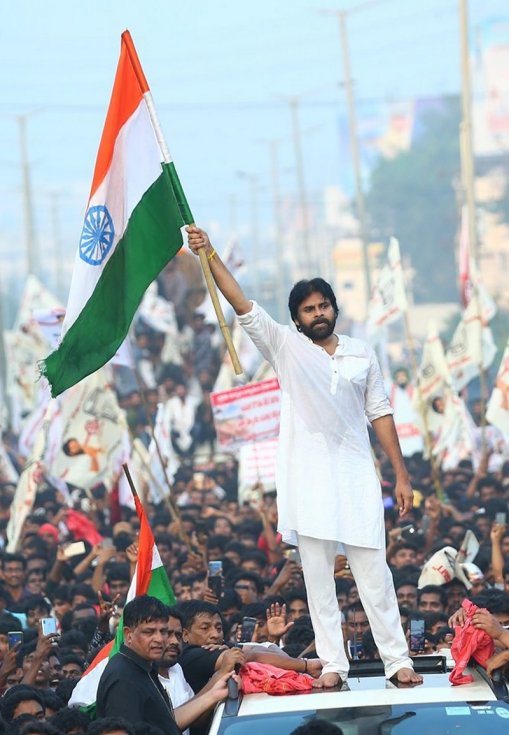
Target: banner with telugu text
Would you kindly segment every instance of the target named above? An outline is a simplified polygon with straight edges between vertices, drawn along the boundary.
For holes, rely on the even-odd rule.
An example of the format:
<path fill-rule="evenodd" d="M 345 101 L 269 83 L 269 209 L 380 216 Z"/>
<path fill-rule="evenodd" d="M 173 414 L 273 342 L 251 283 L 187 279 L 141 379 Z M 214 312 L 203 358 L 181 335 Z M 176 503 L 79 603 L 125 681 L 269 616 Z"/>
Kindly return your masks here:
<path fill-rule="evenodd" d="M 218 441 L 218 445 L 223 449 L 231 450 L 244 445 L 277 437 L 279 432 L 280 409 L 281 397 L 278 380 L 274 378 L 210 394 L 211 402 Z"/>

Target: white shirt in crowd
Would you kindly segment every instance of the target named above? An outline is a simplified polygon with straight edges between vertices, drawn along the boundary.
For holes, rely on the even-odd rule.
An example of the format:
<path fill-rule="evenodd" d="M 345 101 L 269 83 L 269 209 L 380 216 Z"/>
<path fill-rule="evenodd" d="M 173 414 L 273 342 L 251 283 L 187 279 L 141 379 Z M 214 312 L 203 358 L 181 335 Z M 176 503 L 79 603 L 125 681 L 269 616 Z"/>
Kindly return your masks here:
<path fill-rule="evenodd" d="M 185 678 L 181 665 L 177 663 L 168 669 L 168 674 L 167 678 L 159 674 L 159 680 L 167 692 L 171 700 L 173 707 L 176 708 L 184 704 L 196 695 Z M 189 731 L 187 728 L 182 735 L 189 735 Z"/>

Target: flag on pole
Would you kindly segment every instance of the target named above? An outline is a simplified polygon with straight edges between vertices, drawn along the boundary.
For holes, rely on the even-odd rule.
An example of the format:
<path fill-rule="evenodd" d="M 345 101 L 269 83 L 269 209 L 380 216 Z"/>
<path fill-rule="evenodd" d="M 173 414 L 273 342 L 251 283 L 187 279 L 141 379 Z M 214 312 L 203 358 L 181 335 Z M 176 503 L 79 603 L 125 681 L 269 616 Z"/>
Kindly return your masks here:
<path fill-rule="evenodd" d="M 385 326 L 395 321 L 407 311 L 408 307 L 400 255 L 399 243 L 396 238 L 391 237 L 387 255 L 389 260 L 381 270 L 377 284 L 374 288 L 368 308 L 367 333 L 370 338 L 376 340 Z"/>
<path fill-rule="evenodd" d="M 453 386 L 458 393 L 475 377 L 480 373 L 481 363 L 484 370 L 491 366 L 496 354 L 496 348 L 490 327 L 483 325 L 480 313 L 479 298 L 473 298 L 467 307 L 454 333 L 446 354 L 448 366 Z"/>
<path fill-rule="evenodd" d="M 146 594 L 157 598 L 169 606 L 175 604 L 175 597 L 165 569 L 163 565 L 147 518 L 140 500 L 135 496 L 135 504 L 140 524 L 140 529 L 138 541 L 139 550 L 135 572 L 128 593 L 126 603 L 138 596 Z M 83 675 L 74 689 L 69 702 L 70 707 L 76 706 L 85 707 L 92 712 L 95 708 L 97 690 L 100 678 L 110 658 L 118 652 L 124 640 L 123 618 L 121 618 L 117 630 L 115 639 L 101 649 Z"/>
<path fill-rule="evenodd" d="M 130 34 L 127 30 L 122 34 L 120 58 L 99 149 L 82 232 L 77 251 L 60 346 L 41 363 L 41 371 L 50 381 L 52 394 L 56 396 L 102 366 L 113 357 L 126 336 L 133 317 L 147 287 L 182 246 L 182 226 L 191 223 L 192 218 L 158 123 L 149 87 L 137 56 Z"/>
<path fill-rule="evenodd" d="M 494 388 L 488 403 L 486 417 L 490 423 L 498 428 L 505 434 L 509 436 L 509 340 L 508 340 L 497 375 Z"/>

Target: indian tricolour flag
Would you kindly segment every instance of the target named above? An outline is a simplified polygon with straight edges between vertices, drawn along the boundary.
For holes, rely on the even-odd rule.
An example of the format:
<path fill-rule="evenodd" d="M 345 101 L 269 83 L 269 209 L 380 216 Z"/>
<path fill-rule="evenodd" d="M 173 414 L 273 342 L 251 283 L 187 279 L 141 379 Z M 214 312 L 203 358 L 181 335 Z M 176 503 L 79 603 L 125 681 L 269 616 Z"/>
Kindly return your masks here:
<path fill-rule="evenodd" d="M 136 568 L 127 597 L 127 603 L 137 596 L 146 594 L 156 597 L 166 604 L 171 605 L 175 604 L 175 597 L 155 543 L 153 535 L 142 505 L 138 497 L 135 497 L 136 510 L 140 521 L 140 529 L 138 542 L 139 550 Z M 74 689 L 68 706 L 79 706 L 93 711 L 95 707 L 98 684 L 102 674 L 110 658 L 117 653 L 124 640 L 123 618 L 121 618 L 115 638 L 100 651 L 87 669 Z"/>
<path fill-rule="evenodd" d="M 50 382 L 52 395 L 56 396 L 102 366 L 113 357 L 126 336 L 133 317 L 147 287 L 183 245 L 181 227 L 192 222 L 192 217 L 160 129 L 149 88 L 129 33 L 122 33 L 120 58 L 99 149 L 82 232 L 77 251 L 60 347 L 43 361 L 41 369 Z"/>

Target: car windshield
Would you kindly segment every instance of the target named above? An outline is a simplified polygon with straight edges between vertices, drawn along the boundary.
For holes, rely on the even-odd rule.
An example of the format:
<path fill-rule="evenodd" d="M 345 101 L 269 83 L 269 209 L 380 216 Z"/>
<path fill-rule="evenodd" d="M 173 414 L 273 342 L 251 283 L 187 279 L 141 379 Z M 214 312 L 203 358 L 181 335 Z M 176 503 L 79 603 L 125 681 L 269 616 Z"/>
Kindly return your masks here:
<path fill-rule="evenodd" d="M 509 705 L 500 701 L 481 703 L 460 703 L 456 702 L 410 705 L 394 705 L 316 710 L 307 710 L 287 713 L 240 717 L 224 718 L 219 731 L 220 735 L 290 735 L 295 729 L 317 717 L 335 725 L 341 735 L 425 735 L 479 735 L 486 735 L 506 733 L 509 725 Z"/>

